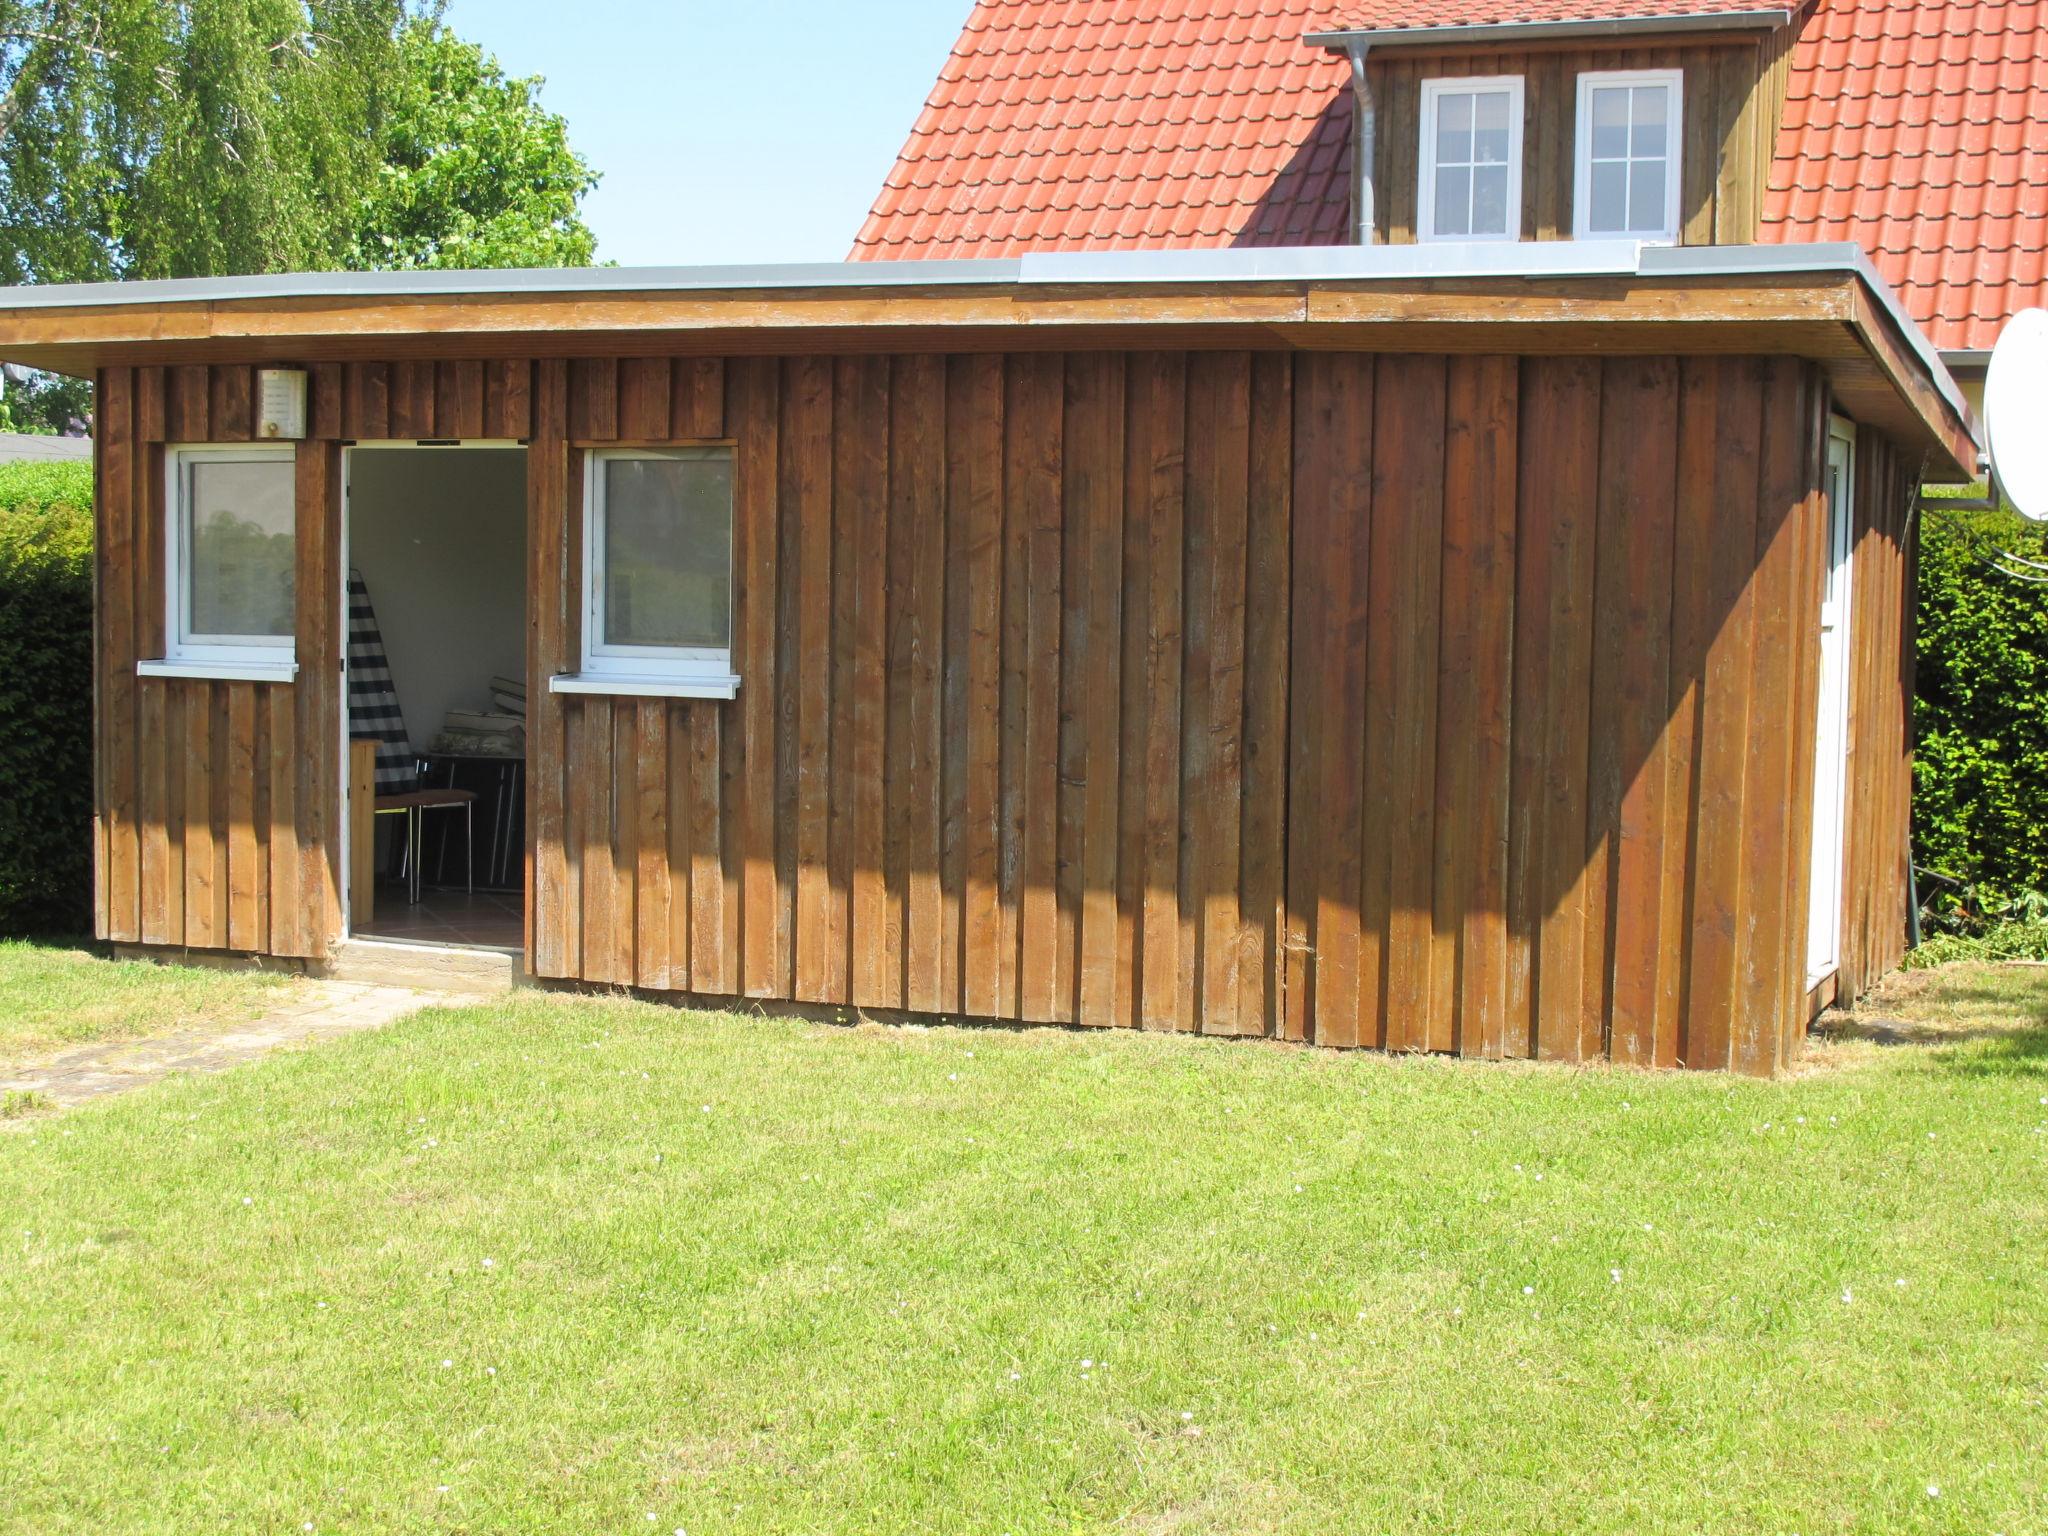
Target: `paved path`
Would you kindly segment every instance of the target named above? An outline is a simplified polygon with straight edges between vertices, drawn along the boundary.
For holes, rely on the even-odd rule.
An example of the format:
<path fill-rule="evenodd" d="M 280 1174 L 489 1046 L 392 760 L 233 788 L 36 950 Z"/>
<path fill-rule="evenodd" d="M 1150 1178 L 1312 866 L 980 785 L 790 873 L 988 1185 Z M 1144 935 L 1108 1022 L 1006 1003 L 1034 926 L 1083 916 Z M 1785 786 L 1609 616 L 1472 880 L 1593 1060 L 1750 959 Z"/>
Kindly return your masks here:
<path fill-rule="evenodd" d="M 173 1073 L 216 1071 L 260 1058 L 282 1048 L 378 1027 L 430 1004 L 448 1000 L 443 994 L 410 988 L 330 980 L 301 980 L 292 984 L 292 1000 L 254 1020 L 78 1047 L 32 1064 L 0 1067 L 0 1091 L 36 1092 L 62 1107 L 144 1086 Z"/>

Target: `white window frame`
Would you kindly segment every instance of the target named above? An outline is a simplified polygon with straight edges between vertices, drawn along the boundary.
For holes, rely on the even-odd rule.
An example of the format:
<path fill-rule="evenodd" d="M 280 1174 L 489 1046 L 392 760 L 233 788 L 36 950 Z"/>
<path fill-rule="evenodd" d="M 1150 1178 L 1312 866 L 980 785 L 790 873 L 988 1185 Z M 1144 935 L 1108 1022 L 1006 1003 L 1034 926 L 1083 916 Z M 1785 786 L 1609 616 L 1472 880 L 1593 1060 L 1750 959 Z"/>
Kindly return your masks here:
<path fill-rule="evenodd" d="M 1424 243 L 1510 243 L 1522 239 L 1525 96 L 1523 76 L 1449 76 L 1421 82 L 1421 117 L 1418 167 L 1417 240 Z M 1509 93 L 1509 140 L 1506 232 L 1498 234 L 1435 234 L 1435 195 L 1438 104 L 1443 96 L 1498 91 Z"/>
<path fill-rule="evenodd" d="M 1684 105 L 1682 69 L 1656 69 L 1627 71 L 1583 72 L 1578 75 L 1574 157 L 1574 237 L 1578 239 L 1636 240 L 1646 244 L 1677 244 L 1681 233 Z M 1655 232 L 1615 231 L 1593 232 L 1590 228 L 1592 165 L 1592 92 L 1600 87 L 1661 85 L 1669 91 L 1669 104 L 1663 228 Z"/>
<path fill-rule="evenodd" d="M 731 647 L 686 647 L 614 644 L 605 642 L 605 465 L 611 462 L 657 459 L 733 459 L 730 446 L 705 444 L 639 448 L 591 449 L 584 452 L 582 537 L 583 547 L 581 671 L 550 678 L 551 692 L 721 699 L 735 698 L 740 679 L 732 671 Z M 736 526 L 729 525 L 727 576 L 729 594 L 734 575 Z"/>
<path fill-rule="evenodd" d="M 189 491 L 191 468 L 203 462 L 283 463 L 289 469 L 295 462 L 295 447 L 260 444 L 171 445 L 165 449 L 164 658 L 138 661 L 139 676 L 218 678 L 253 681 L 289 681 L 296 675 L 295 635 L 273 637 L 194 633 L 190 626 L 191 604 L 187 576 L 191 566 Z"/>

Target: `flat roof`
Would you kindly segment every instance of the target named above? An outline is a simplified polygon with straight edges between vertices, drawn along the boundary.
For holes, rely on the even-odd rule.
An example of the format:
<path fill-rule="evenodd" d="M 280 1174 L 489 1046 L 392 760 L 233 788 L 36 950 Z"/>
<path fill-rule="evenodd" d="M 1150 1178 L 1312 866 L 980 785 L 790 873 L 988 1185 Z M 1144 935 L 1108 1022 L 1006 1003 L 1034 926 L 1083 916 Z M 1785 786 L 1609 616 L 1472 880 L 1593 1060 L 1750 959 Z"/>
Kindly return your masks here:
<path fill-rule="evenodd" d="M 1948 368 L 1854 244 L 1667 247 L 1627 240 L 1050 253 L 998 258 L 727 266 L 306 273 L 0 288 L 0 359 L 77 374 L 112 365 L 576 354 L 1010 349 L 1093 345 L 1483 351 L 1756 351 L 1806 355 L 1827 365 L 1843 396 L 1872 393 L 1853 376 L 1859 355 L 1874 363 L 1948 458 L 1974 457 L 1968 407 Z"/>

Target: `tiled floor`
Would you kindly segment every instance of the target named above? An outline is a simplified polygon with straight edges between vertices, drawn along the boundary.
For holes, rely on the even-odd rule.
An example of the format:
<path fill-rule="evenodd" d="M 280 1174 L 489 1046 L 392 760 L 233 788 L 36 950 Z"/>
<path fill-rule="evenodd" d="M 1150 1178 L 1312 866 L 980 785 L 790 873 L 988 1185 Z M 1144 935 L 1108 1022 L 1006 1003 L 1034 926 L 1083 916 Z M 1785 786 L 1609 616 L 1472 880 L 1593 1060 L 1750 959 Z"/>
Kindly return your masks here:
<path fill-rule="evenodd" d="M 388 939 L 407 943 L 519 949 L 523 941 L 523 918 L 519 893 L 479 891 L 473 895 L 457 890 L 425 889 L 417 905 L 407 903 L 403 885 L 380 883 L 376 890 L 374 918 L 368 923 L 357 923 L 351 931 L 358 937 Z"/>

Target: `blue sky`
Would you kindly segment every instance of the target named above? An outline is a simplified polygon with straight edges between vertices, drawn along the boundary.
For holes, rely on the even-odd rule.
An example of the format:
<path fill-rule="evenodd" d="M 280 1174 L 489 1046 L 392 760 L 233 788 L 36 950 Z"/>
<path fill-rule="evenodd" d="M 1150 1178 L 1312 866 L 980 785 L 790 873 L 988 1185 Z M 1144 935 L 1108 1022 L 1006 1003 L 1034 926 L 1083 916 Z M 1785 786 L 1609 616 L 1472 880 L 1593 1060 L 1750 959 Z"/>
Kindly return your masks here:
<path fill-rule="evenodd" d="M 852 4 L 788 4 L 773 0 L 451 0 L 445 16 L 455 31 L 495 52 L 510 74 L 546 76 L 541 99 L 568 120 L 573 143 L 605 177 L 584 207 L 598 237 L 600 259 L 631 265 L 842 259 L 967 13 L 970 0 L 858 0 Z"/>

